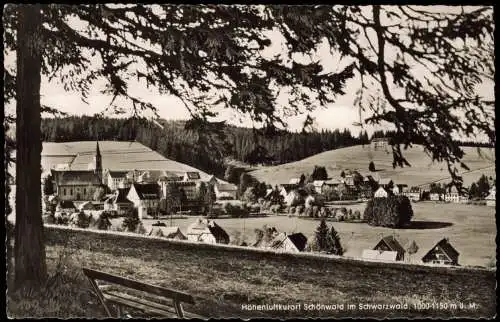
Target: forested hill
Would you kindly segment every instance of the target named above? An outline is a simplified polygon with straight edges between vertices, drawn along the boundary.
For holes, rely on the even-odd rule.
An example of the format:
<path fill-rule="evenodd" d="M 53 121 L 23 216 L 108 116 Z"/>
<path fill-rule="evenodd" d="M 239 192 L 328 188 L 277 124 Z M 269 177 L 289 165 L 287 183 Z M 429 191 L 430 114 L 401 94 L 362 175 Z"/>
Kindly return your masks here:
<path fill-rule="evenodd" d="M 225 126 L 223 132 L 228 145 L 219 139 L 204 147 L 197 132 L 186 130 L 184 121 L 158 121 L 161 125 L 136 119 L 110 118 L 83 116 L 74 116 L 63 118 L 48 118 L 42 119 L 42 140 L 52 142 L 95 140 L 116 140 L 137 141 L 158 152 L 166 157 L 192 166 L 208 172 L 221 175 L 224 171 L 224 156 L 248 163 L 267 163 L 280 164 L 299 160 L 324 151 L 355 145 L 368 142 L 368 136 L 365 132 L 359 137 L 355 137 L 347 130 L 324 131 L 312 133 L 298 133 L 284 132 L 272 137 L 255 136 L 252 129 L 232 126 Z"/>

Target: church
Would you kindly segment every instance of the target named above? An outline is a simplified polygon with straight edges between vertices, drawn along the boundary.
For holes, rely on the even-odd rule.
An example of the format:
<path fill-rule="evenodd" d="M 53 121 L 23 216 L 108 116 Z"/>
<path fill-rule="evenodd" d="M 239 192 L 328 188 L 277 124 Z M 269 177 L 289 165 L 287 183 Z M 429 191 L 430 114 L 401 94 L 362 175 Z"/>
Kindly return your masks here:
<path fill-rule="evenodd" d="M 89 170 L 58 170 L 52 169 L 51 174 L 54 182 L 55 192 L 59 199 L 60 200 L 82 201 L 85 200 L 93 200 L 95 191 L 99 188 L 105 189 L 103 182 L 102 158 L 99 146 L 99 141 L 96 144 L 96 150 L 93 158 L 93 162 L 89 165 Z"/>

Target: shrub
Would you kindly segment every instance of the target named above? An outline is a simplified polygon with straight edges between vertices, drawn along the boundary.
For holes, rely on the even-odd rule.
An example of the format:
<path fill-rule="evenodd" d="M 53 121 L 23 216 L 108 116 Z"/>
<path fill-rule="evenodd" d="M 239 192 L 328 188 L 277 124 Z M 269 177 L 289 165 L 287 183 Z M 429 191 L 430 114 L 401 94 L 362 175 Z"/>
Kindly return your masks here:
<path fill-rule="evenodd" d="M 108 230 L 111 226 L 112 225 L 109 219 L 109 213 L 105 212 L 102 212 L 99 217 L 96 223 L 97 229 L 102 230 Z"/>
<path fill-rule="evenodd" d="M 367 204 L 364 213 L 364 217 L 369 225 L 396 228 L 400 228 L 409 224 L 413 216 L 413 212 L 410 200 L 405 196 L 390 196 L 386 198 L 375 198 L 370 200 Z"/>
<path fill-rule="evenodd" d="M 122 227 L 125 231 L 132 232 L 136 231 L 138 224 L 139 226 L 140 220 L 138 216 L 138 211 L 135 207 L 130 214 L 130 215 L 125 217 L 122 223 Z"/>
<path fill-rule="evenodd" d="M 49 212 L 46 212 L 42 217 L 43 223 L 48 224 L 52 224 L 56 223 L 56 220 L 53 214 Z"/>
<path fill-rule="evenodd" d="M 318 213 L 319 209 L 318 206 L 313 206 L 312 209 L 312 217 L 317 218 L 319 214 Z"/>
<path fill-rule="evenodd" d="M 277 205 L 272 205 L 270 208 L 271 212 L 275 214 L 276 214 L 281 210 L 281 206 L 276 204 Z"/>
<path fill-rule="evenodd" d="M 294 214 L 296 211 L 296 207 L 292 206 L 287 208 L 290 210 L 288 211 L 290 214 Z"/>
<path fill-rule="evenodd" d="M 231 216 L 233 218 L 241 218 L 248 217 L 249 213 L 248 209 L 246 207 L 234 206 L 229 203 L 227 203 L 224 208 L 226 213 L 227 214 Z"/>
<path fill-rule="evenodd" d="M 369 164 L 369 171 L 371 172 L 375 172 L 376 170 L 375 166 L 373 161 L 372 160 Z"/>
<path fill-rule="evenodd" d="M 296 207 L 296 214 L 299 215 L 303 214 L 304 213 L 304 209 L 305 209 L 304 205 L 300 205 Z"/>
<path fill-rule="evenodd" d="M 139 222 L 135 231 L 135 233 L 140 234 L 142 235 L 147 233 L 147 232 L 142 222 Z"/>
<path fill-rule="evenodd" d="M 82 228 L 88 228 L 90 224 L 90 219 L 88 215 L 87 215 L 82 211 L 81 211 L 77 214 L 76 218 L 76 222 L 74 223 L 77 227 Z"/>
<path fill-rule="evenodd" d="M 306 207 L 304 211 L 305 216 L 309 217 L 313 217 L 313 214 L 312 207 Z"/>
<path fill-rule="evenodd" d="M 361 218 L 361 214 L 359 210 L 355 210 L 357 211 L 354 211 L 353 215 L 353 219 L 358 220 L 362 219 Z"/>

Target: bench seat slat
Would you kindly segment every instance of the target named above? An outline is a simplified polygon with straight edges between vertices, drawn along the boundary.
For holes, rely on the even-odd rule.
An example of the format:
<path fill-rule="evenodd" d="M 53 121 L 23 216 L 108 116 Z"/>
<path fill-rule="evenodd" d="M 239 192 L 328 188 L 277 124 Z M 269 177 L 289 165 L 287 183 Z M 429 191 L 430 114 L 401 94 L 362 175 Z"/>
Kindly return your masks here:
<path fill-rule="evenodd" d="M 138 309 L 144 312 L 153 313 L 165 317 L 178 317 L 175 311 L 166 310 L 151 306 L 138 301 L 138 299 L 130 300 L 132 299 L 125 299 L 125 298 L 109 294 L 104 294 L 104 298 L 108 301 L 114 303 Z"/>
<path fill-rule="evenodd" d="M 100 280 L 120 285 L 138 290 L 173 299 L 184 303 L 195 304 L 192 296 L 188 294 L 181 292 L 160 287 L 140 282 L 133 280 L 110 274 L 86 268 L 82 268 L 86 276 L 95 280 Z"/>
<path fill-rule="evenodd" d="M 164 305 L 160 303 L 151 301 L 147 299 L 138 297 L 133 295 L 121 292 L 113 291 L 105 291 L 107 292 L 103 292 L 104 297 L 109 296 L 113 298 L 119 298 L 130 301 L 134 302 L 154 308 L 176 314 L 175 310 L 174 310 L 173 306 L 170 306 Z"/>

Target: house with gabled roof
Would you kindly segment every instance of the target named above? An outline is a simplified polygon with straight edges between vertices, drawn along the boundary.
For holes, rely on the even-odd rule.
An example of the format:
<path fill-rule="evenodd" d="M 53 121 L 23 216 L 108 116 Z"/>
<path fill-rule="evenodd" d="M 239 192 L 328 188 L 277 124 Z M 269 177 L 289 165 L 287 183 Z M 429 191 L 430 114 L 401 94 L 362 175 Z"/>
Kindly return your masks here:
<path fill-rule="evenodd" d="M 112 191 L 118 188 L 123 188 L 130 187 L 131 184 L 129 180 L 127 180 L 127 175 L 128 171 L 115 171 L 107 170 L 105 171 L 104 180 L 105 184 L 108 186 L 111 191 Z"/>
<path fill-rule="evenodd" d="M 138 211 L 139 219 L 141 220 L 148 217 L 155 217 L 158 213 L 160 194 L 160 190 L 158 184 L 154 183 L 150 184 L 142 184 L 134 183 L 130 188 L 126 196 L 126 198 L 132 202 L 134 206 Z"/>
<path fill-rule="evenodd" d="M 279 233 L 273 240 L 270 244 L 269 248 L 276 251 L 283 252 L 299 252 L 304 251 L 307 244 L 307 238 L 301 233 L 288 234 L 284 233 Z"/>
<path fill-rule="evenodd" d="M 292 178 L 290 179 L 288 184 L 294 185 L 298 185 L 300 182 L 300 178 Z"/>
<path fill-rule="evenodd" d="M 153 226 L 148 234 L 150 236 L 162 237 L 165 238 L 179 240 L 187 240 L 187 237 L 181 232 L 180 228 L 176 226 L 174 227 L 169 227 Z"/>
<path fill-rule="evenodd" d="M 201 180 L 200 173 L 198 172 L 185 172 L 183 177 L 183 181 L 196 181 Z"/>
<path fill-rule="evenodd" d="M 389 189 L 393 188 L 394 183 L 392 179 L 390 178 L 381 178 L 378 182 L 379 186 L 380 186 L 384 188 Z"/>
<path fill-rule="evenodd" d="M 192 241 L 208 243 L 214 244 L 217 243 L 229 244 L 229 236 L 226 231 L 214 222 L 203 218 L 199 218 L 188 227 L 186 235 L 188 240 Z"/>
<path fill-rule="evenodd" d="M 375 192 L 374 194 L 374 198 L 387 198 L 389 195 L 388 191 L 384 188 L 383 187 L 379 187 Z"/>
<path fill-rule="evenodd" d="M 226 184 L 218 183 L 214 185 L 214 190 L 216 197 L 217 200 L 231 200 L 236 199 L 237 190 L 238 190 L 236 185 L 228 183 L 229 184 Z"/>
<path fill-rule="evenodd" d="M 450 265 L 459 266 L 458 261 L 459 253 L 450 243 L 448 238 L 443 238 L 432 248 L 428 252 L 422 259 L 422 262 L 426 263 L 435 264 L 446 265 Z"/>
<path fill-rule="evenodd" d="M 451 202 L 456 203 L 460 202 L 460 195 L 456 187 L 454 186 L 452 186 L 447 189 L 446 188 L 446 192 L 444 196 L 444 200 L 447 202 Z"/>
<path fill-rule="evenodd" d="M 390 252 L 395 252 L 396 256 L 394 260 L 398 261 L 402 261 L 404 260 L 405 250 L 393 235 L 389 235 L 382 238 L 373 249 L 374 250 L 381 252 L 389 251 Z"/>
<path fill-rule="evenodd" d="M 485 199 L 486 201 L 486 205 L 489 206 L 495 207 L 496 205 L 496 187 L 494 186 L 490 189 L 489 194 Z"/>
<path fill-rule="evenodd" d="M 129 213 L 132 209 L 134 207 L 134 203 L 127 198 L 130 188 L 120 188 L 115 190 L 114 194 L 108 198 L 104 202 L 104 210 L 112 211 L 116 211 L 120 215 L 124 215 Z"/>

